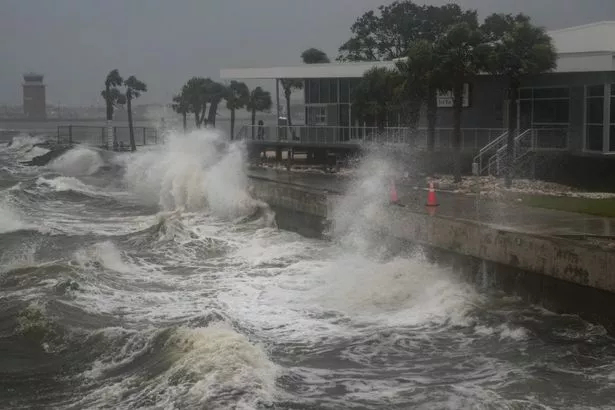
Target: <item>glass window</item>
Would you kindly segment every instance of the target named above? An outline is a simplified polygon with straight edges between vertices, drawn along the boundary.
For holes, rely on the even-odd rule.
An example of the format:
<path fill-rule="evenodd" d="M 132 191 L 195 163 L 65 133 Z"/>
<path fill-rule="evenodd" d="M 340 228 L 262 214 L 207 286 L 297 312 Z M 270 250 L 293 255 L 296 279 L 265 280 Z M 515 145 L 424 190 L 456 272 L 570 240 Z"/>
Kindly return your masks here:
<path fill-rule="evenodd" d="M 535 88 L 533 91 L 533 99 L 541 99 L 562 98 L 569 98 L 569 88 L 565 87 L 561 88 L 560 87 L 556 88 Z"/>
<path fill-rule="evenodd" d="M 337 103 L 338 101 L 338 79 L 333 79 L 331 80 L 330 93 L 330 102 L 333 103 Z"/>
<path fill-rule="evenodd" d="M 586 124 L 585 129 L 586 136 L 585 147 L 586 150 L 595 151 L 603 151 L 604 110 L 605 101 L 604 96 L 604 85 L 586 86 L 585 117 Z"/>
<path fill-rule="evenodd" d="M 610 88 L 610 115 L 609 138 L 609 146 L 608 148 L 610 152 L 615 151 L 615 84 L 612 84 Z"/>
<path fill-rule="evenodd" d="M 602 85 L 597 85 L 593 86 L 588 86 L 587 89 L 587 97 L 603 97 L 604 95 L 604 86 Z"/>
<path fill-rule="evenodd" d="M 350 124 L 349 104 L 343 104 L 341 105 L 340 106 L 340 120 L 339 124 L 342 126 L 349 126 Z"/>
<path fill-rule="evenodd" d="M 531 99 L 532 97 L 532 89 L 530 88 L 521 88 L 520 91 L 520 99 Z"/>
<path fill-rule="evenodd" d="M 592 124 L 586 126 L 586 149 L 594 151 L 603 151 L 603 125 L 590 125 Z"/>
<path fill-rule="evenodd" d="M 534 100 L 533 119 L 533 123 L 551 123 L 555 124 L 560 123 L 569 123 L 569 100 Z"/>
<path fill-rule="evenodd" d="M 352 105 L 350 105 L 350 116 L 351 126 L 359 126 L 360 124 L 359 119 L 357 115 L 356 110 L 353 110 Z"/>
<path fill-rule="evenodd" d="M 586 122 L 589 124 L 598 124 L 602 125 L 604 117 L 604 101 L 602 97 L 597 98 L 588 98 L 586 104 L 587 109 L 587 113 Z"/>
<path fill-rule="evenodd" d="M 326 107 L 322 106 L 318 106 L 316 107 L 308 107 L 308 121 L 309 121 L 308 125 L 327 125 L 327 112 Z"/>
<path fill-rule="evenodd" d="M 350 102 L 349 85 L 349 80 L 347 79 L 341 79 L 339 80 L 340 84 L 340 102 L 345 103 L 346 103 Z"/>
<path fill-rule="evenodd" d="M 329 94 L 330 82 L 332 82 L 328 79 L 320 79 L 319 84 L 320 82 L 319 98 L 320 96 L 319 102 L 322 103 L 329 103 Z"/>
<path fill-rule="evenodd" d="M 355 89 L 358 85 L 361 80 L 359 79 L 350 79 L 349 82 L 349 93 L 351 100 Z"/>
<path fill-rule="evenodd" d="M 310 98 L 309 103 L 318 103 L 319 101 L 319 81 L 317 80 L 312 79 L 311 81 L 310 79 L 310 88 L 309 92 Z"/>

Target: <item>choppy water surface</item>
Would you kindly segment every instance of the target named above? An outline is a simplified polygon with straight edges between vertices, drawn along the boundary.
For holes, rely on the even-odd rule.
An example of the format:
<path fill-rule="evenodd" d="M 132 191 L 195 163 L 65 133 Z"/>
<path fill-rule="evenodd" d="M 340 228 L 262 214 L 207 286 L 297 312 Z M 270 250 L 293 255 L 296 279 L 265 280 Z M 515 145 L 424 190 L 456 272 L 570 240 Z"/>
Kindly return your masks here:
<path fill-rule="evenodd" d="M 219 409 L 484 409 L 611 408 L 615 398 L 615 345 L 601 327 L 591 325 L 575 317 L 556 315 L 490 291 L 479 291 L 459 281 L 450 270 L 427 263 L 420 255 L 391 255 L 362 229 L 361 222 L 380 208 L 379 162 L 365 163 L 365 176 L 336 212 L 336 238 L 331 244 L 275 229 L 265 205 L 249 197 L 241 147 L 223 147 L 215 134 L 172 135 L 167 145 L 134 154 L 114 154 L 83 147 L 67 153 L 44 168 L 26 167 L 19 163 L 41 153 L 32 138 L 20 137 L 10 146 L 0 144 L 0 408 Z"/>

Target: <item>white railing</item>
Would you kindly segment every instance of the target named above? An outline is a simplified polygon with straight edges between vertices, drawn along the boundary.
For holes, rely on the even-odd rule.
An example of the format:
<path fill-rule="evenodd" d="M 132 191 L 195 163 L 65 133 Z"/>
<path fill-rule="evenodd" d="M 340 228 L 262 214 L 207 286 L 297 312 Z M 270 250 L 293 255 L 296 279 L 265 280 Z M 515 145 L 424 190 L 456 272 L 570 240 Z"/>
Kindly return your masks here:
<path fill-rule="evenodd" d="M 530 153 L 541 151 L 563 151 L 568 150 L 569 136 L 569 131 L 568 127 L 552 127 L 550 128 L 532 128 L 524 130 L 514 138 L 512 167 L 517 168 Z M 483 174 L 486 170 L 489 175 L 502 175 L 508 165 L 507 157 L 508 137 L 508 133 L 506 132 L 480 150 L 478 154 L 473 161 L 478 164 L 478 173 Z M 483 164 L 482 157 L 492 152 L 486 165 Z"/>
<path fill-rule="evenodd" d="M 308 126 L 304 125 L 285 126 L 265 125 L 260 126 L 244 125 L 239 130 L 235 137 L 236 140 L 244 140 L 264 143 L 269 142 L 291 142 L 296 144 L 315 145 L 335 145 L 382 144 L 400 144 L 409 145 L 418 149 L 427 149 L 428 133 L 427 128 L 388 127 L 380 129 L 375 127 Z M 463 128 L 461 132 L 461 146 L 463 150 L 477 150 L 482 146 L 491 142 L 502 133 L 502 129 L 480 128 Z M 449 149 L 454 147 L 453 140 L 454 130 L 450 128 L 436 128 L 435 133 L 434 144 L 437 149 Z"/>
<path fill-rule="evenodd" d="M 477 170 L 475 170 L 475 173 L 481 174 L 488 169 L 489 165 L 487 164 L 483 164 L 483 158 L 493 152 L 497 152 L 502 147 L 507 145 L 508 131 L 505 131 L 496 138 L 480 149 L 478 154 L 473 158 L 473 163 L 476 164 Z"/>
<path fill-rule="evenodd" d="M 532 129 L 527 129 L 516 136 L 515 135 L 513 146 L 513 166 L 517 164 L 520 159 L 528 154 L 531 150 L 531 145 Z M 498 148 L 494 154 L 489 159 L 487 166 L 488 173 L 492 175 L 500 175 L 505 170 L 508 163 L 506 159 L 508 155 L 508 141 L 504 145 Z M 524 143 L 530 140 L 530 144 Z"/>

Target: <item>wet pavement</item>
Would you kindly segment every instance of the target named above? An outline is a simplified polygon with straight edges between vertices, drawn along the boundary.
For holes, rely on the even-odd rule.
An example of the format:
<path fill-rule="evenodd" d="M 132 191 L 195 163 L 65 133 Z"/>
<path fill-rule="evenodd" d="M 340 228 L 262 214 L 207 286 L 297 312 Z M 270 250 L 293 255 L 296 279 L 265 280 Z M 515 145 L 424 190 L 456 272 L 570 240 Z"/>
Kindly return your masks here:
<path fill-rule="evenodd" d="M 435 210 L 435 215 L 485 223 L 497 228 L 548 235 L 579 237 L 604 237 L 615 240 L 615 219 L 596 217 L 590 215 L 531 207 L 520 204 L 500 202 L 483 198 L 473 194 L 462 194 L 443 191 L 435 191 L 439 205 Z M 290 183 L 340 194 L 344 193 L 352 179 L 335 174 L 314 174 L 282 171 L 270 169 L 250 169 L 250 175 L 268 178 L 276 181 Z M 418 187 L 420 181 L 401 184 L 396 186 L 400 202 L 413 211 L 427 212 L 425 205 L 427 197 L 427 189 Z"/>

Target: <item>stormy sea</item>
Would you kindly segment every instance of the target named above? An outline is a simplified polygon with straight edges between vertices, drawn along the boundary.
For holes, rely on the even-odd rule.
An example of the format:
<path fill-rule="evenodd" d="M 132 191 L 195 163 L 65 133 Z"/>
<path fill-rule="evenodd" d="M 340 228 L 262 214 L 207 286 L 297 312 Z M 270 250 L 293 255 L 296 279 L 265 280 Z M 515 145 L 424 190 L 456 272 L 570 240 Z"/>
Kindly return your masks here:
<path fill-rule="evenodd" d="M 490 289 L 488 283 L 473 286 L 462 281 L 451 269 L 429 262 L 419 251 L 391 253 L 361 225 L 382 207 L 382 161 L 366 160 L 336 213 L 330 241 L 311 239 L 276 228 L 273 211 L 250 195 L 244 148 L 211 131 L 170 134 L 164 145 L 141 149 L 134 153 L 113 153 L 82 145 L 40 167 L 23 164 L 45 153 L 40 137 L 22 136 L 0 143 L 0 409 L 570 409 L 615 408 L 615 343 L 603 328 L 570 315 L 558 315 Z"/>

